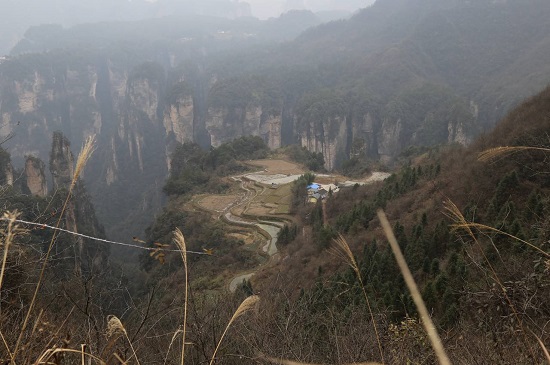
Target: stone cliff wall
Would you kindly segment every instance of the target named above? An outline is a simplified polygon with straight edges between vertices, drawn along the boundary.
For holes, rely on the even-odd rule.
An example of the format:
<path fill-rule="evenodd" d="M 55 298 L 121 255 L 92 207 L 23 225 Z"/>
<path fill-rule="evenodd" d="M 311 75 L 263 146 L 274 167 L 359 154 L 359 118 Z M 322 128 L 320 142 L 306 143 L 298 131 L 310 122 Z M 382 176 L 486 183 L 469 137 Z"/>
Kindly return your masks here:
<path fill-rule="evenodd" d="M 282 111 L 275 115 L 264 112 L 262 106 L 248 106 L 244 108 L 240 107 L 228 108 L 209 108 L 207 112 L 207 117 L 205 123 L 206 129 L 210 137 L 211 145 L 215 147 L 239 137 L 249 135 L 256 136 L 260 136 L 271 149 L 275 149 L 281 147 Z"/>
<path fill-rule="evenodd" d="M 64 188 L 67 189 L 71 184 L 74 174 L 74 157 L 72 153 L 69 140 L 60 132 L 55 132 L 53 137 L 51 153 L 50 154 L 50 169 L 53 179 L 53 186 L 55 190 Z"/>
<path fill-rule="evenodd" d="M 0 110 L 4 124 L 0 134 L 17 133 L 18 141 L 10 152 L 16 160 L 30 154 L 46 159 L 48 147 L 43 138 L 59 129 L 78 145 L 89 135 L 97 134 L 104 161 L 95 164 L 96 169 L 93 174 L 98 183 L 110 185 L 119 180 L 121 166 L 127 165 L 144 172 L 153 150 L 155 163 L 162 163 L 168 170 L 173 142 L 198 141 L 199 135 L 208 138 L 210 145 L 216 146 L 244 135 L 260 136 L 270 148 L 275 149 L 283 145 L 283 110 L 291 110 L 298 100 L 286 100 L 286 107 L 277 99 L 271 99 L 268 108 L 258 96 L 262 90 L 247 90 L 239 105 L 210 106 L 207 96 L 197 90 L 196 74 L 193 84 L 188 83 L 184 74 L 174 81 L 176 86 L 185 85 L 174 89 L 170 80 L 164 80 L 157 74 L 149 75 L 120 67 L 106 60 L 104 78 L 99 74 L 103 66 L 68 67 L 60 76 L 44 70 L 36 70 L 17 80 L 0 80 L 11 85 L 6 89 L 15 103 L 7 108 L 4 102 Z M 342 116 L 337 120 L 310 123 L 305 131 L 295 126 L 299 118 L 293 113 L 286 117 L 294 126 L 284 127 L 294 135 L 285 137 L 287 141 L 297 141 L 313 151 L 324 153 L 327 168 L 332 169 L 351 154 L 353 141 L 363 141 L 362 153 L 371 158 L 389 161 L 409 145 L 416 143 L 416 133 L 405 129 L 409 122 L 407 116 L 392 117 L 366 111 L 362 114 Z M 445 120 L 446 136 L 441 142 L 468 144 L 471 135 L 469 126 L 451 118 Z M 215 88 L 217 81 L 212 81 L 212 77 L 204 76 L 202 88 Z M 150 146 L 153 140 L 163 144 L 158 150 Z M 477 105 L 472 102 L 471 107 L 475 119 L 478 111 Z M 230 96 L 240 95 L 236 85 Z M 109 100 L 108 106 L 102 105 L 101 100 Z M 18 119 L 22 119 L 21 125 L 16 125 Z"/>
<path fill-rule="evenodd" d="M 25 163 L 24 173 L 26 178 L 26 183 L 27 187 L 32 195 L 36 195 L 41 197 L 45 197 L 48 193 L 47 183 L 45 173 L 45 165 L 43 161 L 39 159 L 34 157 L 28 156 Z"/>
<path fill-rule="evenodd" d="M 194 105 L 192 96 L 185 96 L 183 97 L 179 97 L 175 102 L 165 106 L 163 117 L 163 122 L 167 137 L 168 136 L 173 133 L 174 139 L 180 143 L 189 142 L 194 140 Z"/>
<path fill-rule="evenodd" d="M 100 215 L 111 215 L 113 202 L 119 200 L 116 211 L 121 213 L 108 219 L 122 225 L 128 214 L 145 209 L 156 209 L 161 206 L 162 196 L 161 189 L 169 170 L 170 156 L 175 144 L 190 141 L 216 146 L 244 135 L 260 136 L 270 148 L 275 149 L 289 143 L 298 143 L 315 152 L 323 152 L 328 170 L 334 169 L 352 154 L 389 162 L 410 144 L 416 143 L 414 130 L 407 115 L 396 117 L 385 115 L 368 107 L 359 112 L 347 110 L 347 100 L 342 99 L 336 114 L 311 114 L 307 122 L 301 121 L 298 114 L 298 104 L 303 95 L 295 95 L 291 98 L 281 97 L 281 90 L 272 93 L 267 81 L 245 84 L 227 83 L 218 94 L 217 104 L 210 102 L 211 92 L 222 81 L 211 75 L 193 74 L 189 76 L 180 74 L 172 79 L 165 78 L 169 71 L 151 63 L 129 67 L 122 66 L 111 60 L 97 60 L 88 64 L 46 65 L 15 76 L 0 73 L 0 112 L 2 123 L 0 138 L 15 134 L 10 143 L 10 151 L 15 163 L 22 164 L 28 154 L 47 160 L 50 153 L 50 135 L 59 130 L 78 147 L 91 134 L 97 134 L 97 150 L 86 169 L 85 177 Z M 468 143 L 471 135 L 470 126 L 451 116 L 443 120 L 445 133 L 440 142 Z M 46 191 L 45 184 L 32 169 L 28 171 L 33 193 L 42 194 Z M 70 174 L 53 177 L 53 189 L 66 183 Z M 141 194 L 129 194 L 127 184 Z M 477 105 L 471 103 L 472 114 L 477 113 Z M 57 166 L 54 171 L 65 171 Z M 330 102 L 330 97 L 320 103 Z M 65 148 L 61 142 L 60 153 Z"/>
<path fill-rule="evenodd" d="M 325 161 L 325 168 L 330 171 L 335 168 L 338 161 L 346 155 L 347 142 L 349 133 L 346 119 L 336 118 L 327 118 L 320 123 L 316 122 L 310 122 L 300 136 L 301 145 L 311 151 L 323 154 Z"/>

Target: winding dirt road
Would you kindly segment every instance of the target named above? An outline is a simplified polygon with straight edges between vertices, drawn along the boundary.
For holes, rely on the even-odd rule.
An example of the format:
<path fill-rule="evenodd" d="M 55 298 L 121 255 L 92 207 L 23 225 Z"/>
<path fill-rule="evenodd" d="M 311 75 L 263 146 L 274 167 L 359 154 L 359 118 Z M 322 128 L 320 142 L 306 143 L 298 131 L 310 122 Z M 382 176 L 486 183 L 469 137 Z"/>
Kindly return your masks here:
<path fill-rule="evenodd" d="M 241 225 L 253 226 L 257 227 L 269 235 L 270 238 L 266 240 L 266 244 L 262 246 L 262 251 L 270 256 L 270 260 L 278 252 L 276 244 L 278 232 L 280 231 L 280 222 L 273 222 L 267 221 L 261 222 L 248 220 L 233 214 L 230 209 L 247 204 L 251 201 L 258 195 L 258 191 L 255 189 L 249 189 L 249 185 L 253 182 L 241 180 L 241 187 L 245 192 L 245 194 L 224 208 L 221 215 L 224 217 L 226 222 Z M 260 265 L 254 270 L 238 274 L 230 280 L 228 288 L 230 292 L 235 292 L 239 284 L 241 284 L 244 280 L 248 280 L 264 265 Z"/>

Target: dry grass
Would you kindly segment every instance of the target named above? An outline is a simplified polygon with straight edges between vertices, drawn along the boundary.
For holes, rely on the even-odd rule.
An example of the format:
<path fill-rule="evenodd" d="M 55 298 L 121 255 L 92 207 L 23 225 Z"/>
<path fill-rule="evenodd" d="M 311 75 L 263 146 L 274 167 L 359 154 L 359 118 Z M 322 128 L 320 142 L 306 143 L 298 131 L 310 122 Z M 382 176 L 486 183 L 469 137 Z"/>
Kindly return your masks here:
<path fill-rule="evenodd" d="M 267 159 L 248 161 L 247 160 L 247 164 L 267 169 L 269 174 L 289 174 L 293 175 L 298 174 L 303 174 L 306 170 L 297 164 L 295 163 L 279 159 L 275 159 L 271 160 Z"/>
<path fill-rule="evenodd" d="M 548 361 L 548 364 L 550 364 L 550 355 L 547 348 L 546 347 L 542 341 L 539 337 L 535 335 L 536 338 L 545 356 L 547 361 Z"/>
<path fill-rule="evenodd" d="M 7 259 L 10 246 L 13 242 L 16 235 L 25 232 L 19 228 L 19 227 L 15 222 L 19 214 L 16 210 L 15 212 L 4 212 L 3 218 L 7 219 L 8 223 L 7 229 L 4 231 L 0 231 L 3 237 L 3 242 L 0 242 L 0 247 L 3 246 L 3 253 L 2 266 L 0 272 L 0 290 L 1 292 Z"/>
<path fill-rule="evenodd" d="M 494 159 L 498 157 L 505 157 L 518 152 L 529 151 L 537 151 L 550 152 L 549 148 L 538 147 L 522 146 L 505 146 L 499 147 L 489 149 L 481 152 L 478 156 L 478 160 L 482 162 L 486 162 Z"/>
<path fill-rule="evenodd" d="M 335 253 L 343 259 L 352 268 L 356 275 L 358 279 L 367 304 L 373 327 L 377 341 L 379 351 L 382 362 L 385 362 L 381 344 L 379 332 L 377 328 L 376 321 L 367 295 L 364 286 L 361 274 L 359 267 L 351 250 L 346 240 L 340 235 L 334 241 L 336 244 L 336 248 Z"/>
<path fill-rule="evenodd" d="M 25 231 L 19 228 L 19 226 L 14 222 L 17 220 L 18 214 L 17 212 L 5 212 L 3 217 L 7 219 L 8 223 L 7 229 L 0 232 L 3 236 L 3 240 L 0 244 L 3 248 L 4 252 L 3 253 L 2 264 L 0 272 L 0 292 L 1 292 L 3 281 L 5 274 L 5 270 L 7 262 L 8 254 L 11 245 L 14 241 L 15 237 L 20 234 L 23 234 Z M 3 344 L 8 354 L 13 362 L 14 356 L 4 336 L 0 330 L 0 336 Z"/>
<path fill-rule="evenodd" d="M 74 173 L 71 183 L 70 189 L 68 190 L 72 191 L 82 172 L 88 161 L 95 150 L 95 135 L 90 135 L 92 136 L 87 137 L 84 143 L 78 156 Z"/>
<path fill-rule="evenodd" d="M 274 364 L 285 365 L 317 365 L 319 364 L 309 363 L 304 363 L 288 360 L 272 358 L 267 357 L 263 357 L 263 360 L 270 362 Z M 374 362 L 361 362 L 361 363 L 341 364 L 344 365 L 382 365 L 382 364 Z"/>
<path fill-rule="evenodd" d="M 423 324 L 440 364 L 446 365 L 450 363 L 440 338 L 431 319 L 418 289 L 384 213 L 379 211 L 378 216 L 409 290 L 420 315 Z M 515 239 L 550 259 L 550 254 L 532 244 L 492 227 L 466 221 L 458 208 L 450 200 L 446 204 L 448 215 L 454 219 L 453 229 L 464 229 L 472 239 L 477 242 L 474 230 L 502 234 Z M 359 267 L 351 250 L 345 239 L 340 236 L 335 241 L 335 253 L 353 269 L 361 286 L 367 305 L 377 341 L 382 363 L 385 363 L 380 337 L 370 302 L 365 290 Z M 188 265 L 186 245 L 184 236 L 179 229 L 174 232 L 173 241 L 178 248 L 184 264 L 185 276 L 185 284 L 183 316 L 183 327 L 174 332 L 169 349 L 181 332 L 182 336 L 181 364 L 184 365 L 187 327 L 188 281 Z M 51 249 L 55 239 L 55 233 L 46 254 L 35 291 L 16 344 L 15 350 L 11 353 L 9 345 L 0 331 L 0 338 L 11 359 L 10 364 L 15 365 L 16 358 L 22 339 L 22 335 L 29 321 Z M 3 244 L 4 251 L 0 276 L 0 289 L 1 291 L 9 247 L 20 230 L 16 223 L 17 213 L 3 215 L 8 222 L 6 230 L 3 234 L 5 238 Z M 237 309 L 226 326 L 217 344 L 210 360 L 210 365 L 216 362 L 216 355 L 229 329 L 238 318 L 256 306 L 259 300 L 259 296 L 252 296 L 245 299 Z M 82 170 L 93 151 L 93 137 L 85 145 L 78 159 L 70 189 L 58 222 L 59 225 L 74 187 Z M 81 363 L 85 362 L 86 357 L 100 364 L 105 364 L 104 360 L 85 352 L 84 345 L 80 350 L 57 348 L 51 348 L 43 352 L 35 363 L 51 363 L 50 359 L 56 354 L 64 352 L 81 355 Z M 128 342 L 136 362 L 140 364 L 136 352 L 121 321 L 117 317 L 112 316 L 108 317 L 108 336 L 117 338 L 123 335 Z M 501 147 L 496 149 L 489 150 L 479 159 L 486 161 L 499 156 L 530 149 L 550 151 L 542 148 Z M 266 357 L 259 357 L 264 361 L 276 364 L 287 365 L 317 365 L 288 360 Z M 541 340 L 536 337 L 549 363 L 550 355 Z M 362 362 L 347 365 L 380 365 L 374 362 Z M 502 286 L 493 270 L 496 281 Z M 32 338 L 35 331 L 33 330 L 30 337 Z"/>
<path fill-rule="evenodd" d="M 188 272 L 187 251 L 186 246 L 185 239 L 182 232 L 177 228 L 174 233 L 174 238 L 173 240 L 177 247 L 179 248 L 182 259 L 184 265 L 185 277 L 184 307 L 184 313 L 182 335 L 181 365 L 184 365 L 185 353 L 186 325 L 187 319 L 188 293 Z"/>
<path fill-rule="evenodd" d="M 500 279 L 490 261 L 487 257 L 483 248 L 472 230 L 472 228 L 484 227 L 484 229 L 490 228 L 493 231 L 500 231 L 490 227 L 466 221 L 459 208 L 449 199 L 444 202 L 444 206 L 447 212 L 446 215 L 454 222 L 453 227 L 456 229 L 464 229 L 471 238 L 481 253 L 486 264 L 490 271 L 494 281 L 497 283 L 511 310 L 520 328 L 526 346 L 531 354 L 532 358 L 535 358 L 533 350 L 527 336 L 527 333 L 524 327 L 523 322 L 520 317 L 517 310 L 511 300 L 509 296 L 506 288 Z M 492 241 L 490 242 L 498 253 L 499 253 L 498 249 Z M 517 237 L 511 236 L 519 240 Z M 529 245 L 535 247 L 537 246 Z"/>
<path fill-rule="evenodd" d="M 211 195 L 205 195 L 199 199 L 196 200 L 196 204 L 205 209 L 209 211 L 222 211 L 226 207 L 238 200 L 240 196 L 236 194 L 231 195 L 231 194 L 227 195 L 213 194 Z"/>
<path fill-rule="evenodd" d="M 455 230 L 463 229 L 471 232 L 472 229 L 476 229 L 480 232 L 490 232 L 500 234 L 506 236 L 515 240 L 533 249 L 547 258 L 550 258 L 550 254 L 546 252 L 540 248 L 527 241 L 503 231 L 493 227 L 482 224 L 472 222 L 468 222 L 464 221 L 463 223 L 457 223 L 450 226 Z"/>
<path fill-rule="evenodd" d="M 218 342 L 209 364 L 211 365 L 215 362 L 216 354 L 227 332 L 231 325 L 234 321 L 245 313 L 254 308 L 259 301 L 259 296 L 254 295 L 246 298 L 239 306 L 231 318 L 227 325 Z"/>
<path fill-rule="evenodd" d="M 2 342 L 6 350 L 9 357 L 12 358 L 13 356 L 12 352 L 11 352 L 8 344 L 2 332 L 0 330 L 0 336 L 2 340 Z"/>
<path fill-rule="evenodd" d="M 18 336 L 11 358 L 10 363 L 15 365 L 16 357 L 21 346 L 24 334 L 29 322 L 42 282 L 51 252 L 56 240 L 58 231 L 55 230 L 50 241 L 49 245 L 42 263 L 40 272 L 37 283 L 35 287 L 34 293 Z M 55 226 L 57 228 L 61 227 L 61 223 L 68 206 L 74 188 L 82 171 L 94 150 L 95 136 L 90 136 L 85 142 L 78 157 L 76 166 L 67 195 Z"/>
<path fill-rule="evenodd" d="M 450 365 L 451 363 L 446 353 L 438 333 L 432 321 L 415 281 L 402 253 L 389 222 L 385 214 L 381 209 L 377 213 L 385 234 L 389 242 L 401 272 L 421 318 L 423 324 L 440 364 L 445 365 Z"/>
<path fill-rule="evenodd" d="M 56 348 L 52 348 L 44 352 L 33 364 L 54 364 L 50 360 L 53 356 L 59 353 L 70 353 L 79 354 L 81 357 L 81 364 L 84 364 L 85 357 L 91 358 L 101 365 L 107 365 L 104 361 L 98 357 L 89 353 L 84 352 L 83 347 L 79 350 L 72 349 Z"/>
<path fill-rule="evenodd" d="M 107 337 L 113 337 L 124 336 L 128 342 L 132 350 L 132 351 L 138 365 L 140 364 L 135 350 L 131 341 L 128 336 L 127 332 L 119 318 L 115 316 L 111 316 L 108 318 L 107 333 Z"/>

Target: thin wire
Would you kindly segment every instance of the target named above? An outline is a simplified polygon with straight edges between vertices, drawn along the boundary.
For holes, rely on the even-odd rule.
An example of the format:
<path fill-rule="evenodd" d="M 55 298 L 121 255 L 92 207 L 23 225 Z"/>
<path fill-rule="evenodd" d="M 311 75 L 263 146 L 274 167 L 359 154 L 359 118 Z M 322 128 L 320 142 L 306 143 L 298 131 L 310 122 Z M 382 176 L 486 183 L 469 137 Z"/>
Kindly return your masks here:
<path fill-rule="evenodd" d="M 135 248 L 149 251 L 153 251 L 176 252 L 180 252 L 180 250 L 172 249 L 166 249 L 158 247 L 145 247 L 133 244 L 126 243 L 108 240 L 79 233 L 45 224 L 33 222 L 25 221 L 26 220 L 15 219 L 14 222 L 35 226 L 42 228 L 48 228 L 54 230 L 89 239 L 96 241 L 117 245 L 127 247 Z M 191 254 L 205 255 L 209 255 L 209 253 L 194 251 L 185 251 Z M 0 221 L 9 221 L 9 218 L 0 217 Z"/>

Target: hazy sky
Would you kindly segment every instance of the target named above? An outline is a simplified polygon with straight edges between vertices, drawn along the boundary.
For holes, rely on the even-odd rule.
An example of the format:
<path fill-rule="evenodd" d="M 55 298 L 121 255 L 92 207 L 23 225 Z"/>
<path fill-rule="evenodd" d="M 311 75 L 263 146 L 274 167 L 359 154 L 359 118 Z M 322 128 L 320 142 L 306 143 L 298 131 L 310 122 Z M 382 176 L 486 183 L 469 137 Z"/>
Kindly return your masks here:
<path fill-rule="evenodd" d="M 279 16 L 283 12 L 293 9 L 306 9 L 314 11 L 337 10 L 355 11 L 356 10 L 371 5 L 376 0 L 241 0 L 250 4 L 253 15 L 262 19 Z"/>

